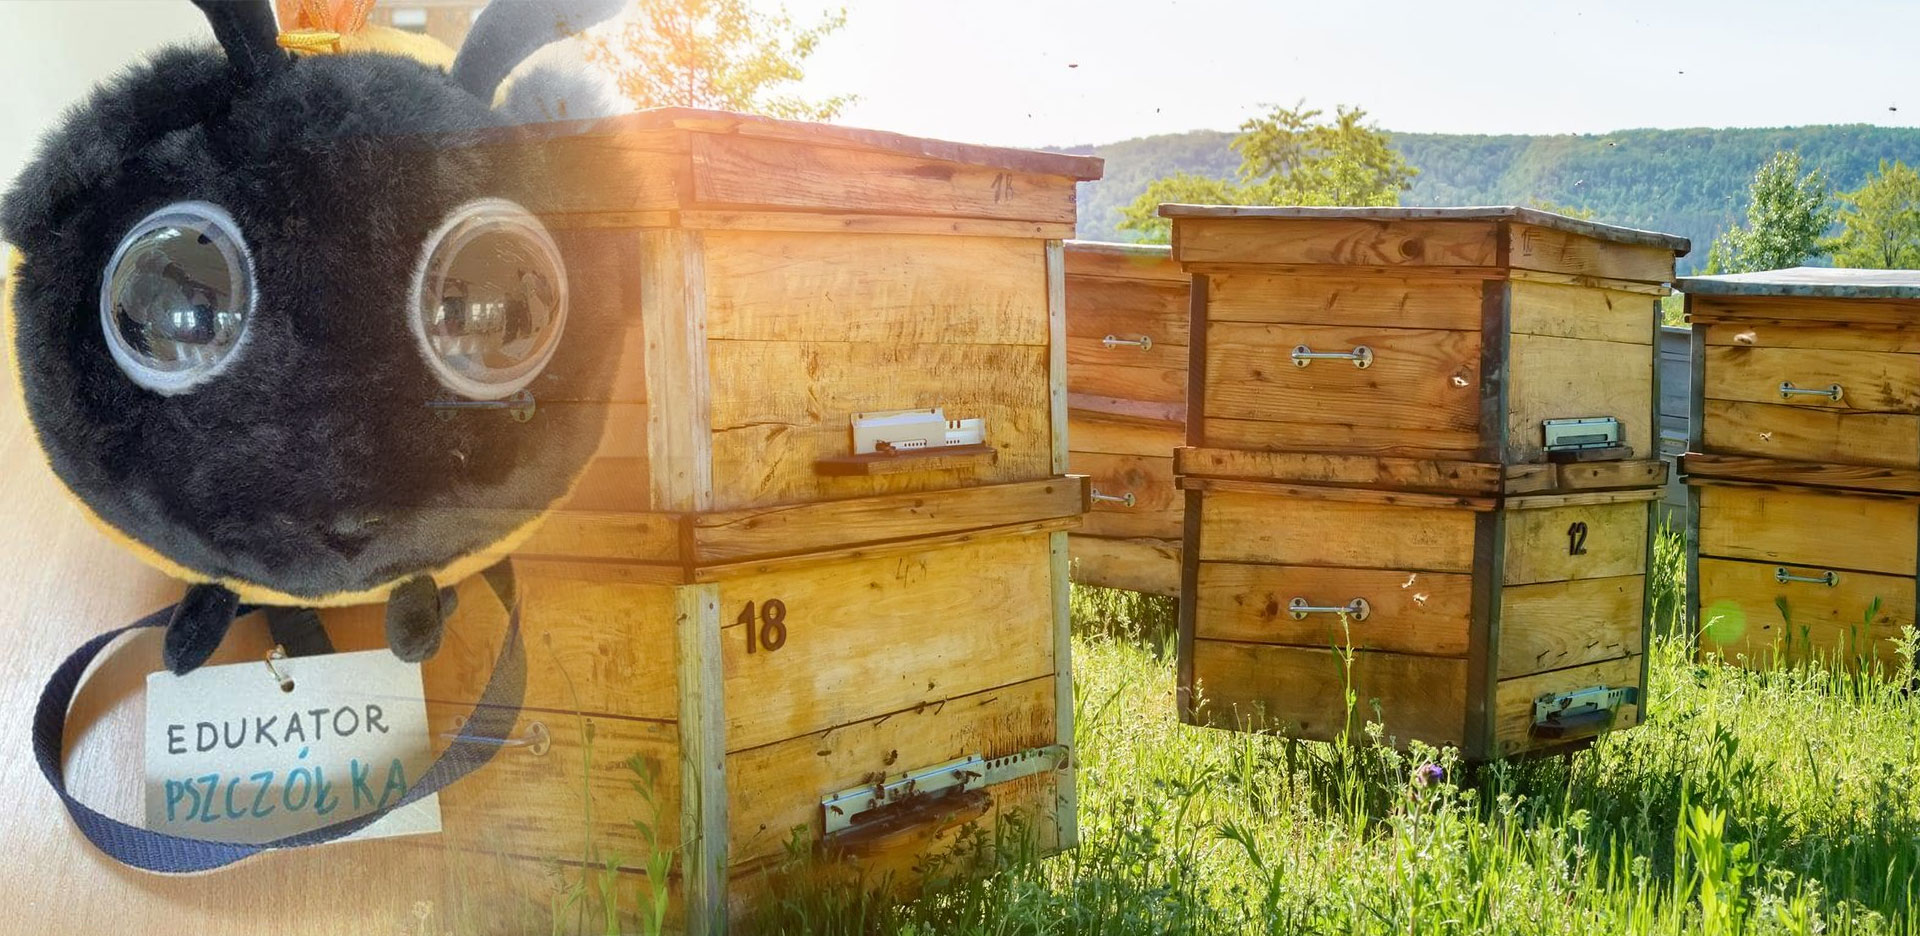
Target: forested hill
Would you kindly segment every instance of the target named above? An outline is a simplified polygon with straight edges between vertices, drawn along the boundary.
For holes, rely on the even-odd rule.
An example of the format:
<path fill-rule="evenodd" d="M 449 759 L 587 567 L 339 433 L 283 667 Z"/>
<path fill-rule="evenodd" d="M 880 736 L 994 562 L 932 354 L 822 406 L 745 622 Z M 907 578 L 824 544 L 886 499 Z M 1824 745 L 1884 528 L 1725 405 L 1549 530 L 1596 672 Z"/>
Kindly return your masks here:
<path fill-rule="evenodd" d="M 1886 158 L 1920 165 L 1920 129 L 1851 125 L 1768 129 L 1627 130 L 1604 135 L 1500 136 L 1449 134 L 1393 134 L 1394 144 L 1420 173 L 1402 204 L 1429 206 L 1547 203 L 1593 210 L 1596 220 L 1688 236 L 1695 244 L 1694 254 L 1681 262 L 1684 272 L 1703 260 L 1712 237 L 1744 214 L 1747 183 L 1759 165 L 1775 151 L 1796 148 L 1811 166 L 1823 167 L 1841 190 L 1855 188 Z M 1081 186 L 1080 237 L 1113 240 L 1131 239 L 1118 230 L 1119 208 L 1132 200 L 1152 179 L 1178 171 L 1228 177 L 1238 168 L 1238 158 L 1229 148 L 1232 132 L 1199 131 L 1068 149 L 1106 158 L 1106 178 Z"/>

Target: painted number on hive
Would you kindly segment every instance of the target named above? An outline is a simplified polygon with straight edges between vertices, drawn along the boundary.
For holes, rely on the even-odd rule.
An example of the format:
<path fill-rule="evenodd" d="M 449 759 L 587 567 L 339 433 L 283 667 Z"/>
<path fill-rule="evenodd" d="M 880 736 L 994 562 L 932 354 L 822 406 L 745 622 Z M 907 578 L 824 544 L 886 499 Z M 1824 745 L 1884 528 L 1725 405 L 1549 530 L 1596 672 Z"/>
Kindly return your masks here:
<path fill-rule="evenodd" d="M 769 599 L 758 606 L 756 615 L 756 603 L 749 600 L 736 620 L 745 627 L 747 652 L 751 654 L 763 648 L 769 652 L 776 651 L 783 647 L 787 638 L 787 629 L 785 623 L 787 608 L 781 599 Z"/>
<path fill-rule="evenodd" d="M 1586 542 L 1588 531 L 1588 525 L 1582 521 L 1576 521 L 1569 526 L 1567 534 L 1569 539 L 1569 556 L 1586 555 Z"/>

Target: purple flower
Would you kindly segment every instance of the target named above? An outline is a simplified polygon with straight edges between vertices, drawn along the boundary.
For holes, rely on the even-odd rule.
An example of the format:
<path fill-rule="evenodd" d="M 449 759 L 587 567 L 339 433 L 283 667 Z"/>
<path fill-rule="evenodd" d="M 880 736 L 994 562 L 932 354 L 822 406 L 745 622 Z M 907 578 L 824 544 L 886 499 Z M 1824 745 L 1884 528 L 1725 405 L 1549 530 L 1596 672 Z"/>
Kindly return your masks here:
<path fill-rule="evenodd" d="M 1438 763 L 1428 763 L 1416 768 L 1413 778 L 1416 784 L 1423 787 L 1436 785 L 1446 779 L 1446 769 Z"/>

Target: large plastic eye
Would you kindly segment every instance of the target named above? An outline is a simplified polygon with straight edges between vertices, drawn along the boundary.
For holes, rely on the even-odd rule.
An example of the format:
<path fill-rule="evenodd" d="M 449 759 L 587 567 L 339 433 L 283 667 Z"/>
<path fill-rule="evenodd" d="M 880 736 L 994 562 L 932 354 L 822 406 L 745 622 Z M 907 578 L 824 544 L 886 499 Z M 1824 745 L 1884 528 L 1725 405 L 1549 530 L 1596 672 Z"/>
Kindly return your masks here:
<path fill-rule="evenodd" d="M 254 281 L 251 257 L 233 218 L 220 207 L 204 202 L 181 202 L 160 209 L 136 224 L 114 252 L 102 280 L 101 319 L 110 352 L 123 371 L 138 385 L 167 396 L 185 392 L 217 375 L 232 362 L 245 339 L 252 309 Z"/>
<path fill-rule="evenodd" d="M 475 399 L 501 399 L 524 389 L 549 361 L 557 347 L 566 318 L 567 280 L 559 251 L 544 226 L 525 209 L 509 201 L 489 198 L 473 201 L 455 210 L 427 240 L 415 276 L 411 326 L 425 357 L 445 387 Z"/>

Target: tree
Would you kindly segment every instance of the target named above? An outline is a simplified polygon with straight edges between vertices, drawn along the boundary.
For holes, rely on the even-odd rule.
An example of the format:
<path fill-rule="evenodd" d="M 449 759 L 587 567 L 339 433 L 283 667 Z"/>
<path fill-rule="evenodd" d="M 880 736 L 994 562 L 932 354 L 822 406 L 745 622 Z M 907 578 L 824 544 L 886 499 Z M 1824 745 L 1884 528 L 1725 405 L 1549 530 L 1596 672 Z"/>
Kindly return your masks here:
<path fill-rule="evenodd" d="M 1829 251 L 1823 237 L 1836 219 L 1831 189 L 1825 174 L 1817 168 L 1802 174 L 1802 160 L 1797 152 L 1779 151 L 1756 172 L 1750 185 L 1746 225 L 1730 228 L 1711 245 L 1705 271 L 1710 274 L 1751 272 L 1799 266 Z"/>
<path fill-rule="evenodd" d="M 1145 191 L 1130 204 L 1122 208 L 1121 229 L 1140 232 L 1145 243 L 1166 243 L 1170 242 L 1171 224 L 1170 219 L 1160 217 L 1157 212 L 1160 204 L 1225 204 L 1230 205 L 1251 204 L 1241 187 L 1229 181 L 1183 172 L 1151 182 Z"/>
<path fill-rule="evenodd" d="M 1237 182 L 1180 172 L 1154 181 L 1123 210 L 1119 229 L 1136 232 L 1149 242 L 1167 242 L 1171 225 L 1157 214 L 1159 204 L 1180 202 L 1234 205 L 1381 206 L 1398 205 L 1399 193 L 1409 188 L 1417 172 L 1389 145 L 1387 133 L 1364 123 L 1365 111 L 1340 105 L 1332 122 L 1319 121 L 1324 112 L 1301 105 L 1291 109 L 1280 107 L 1244 123 L 1230 146 L 1241 158 Z"/>
<path fill-rule="evenodd" d="M 831 121 L 855 98 L 847 94 L 810 102 L 775 90 L 804 78 L 804 64 L 825 38 L 846 25 L 845 9 L 834 12 L 810 28 L 799 28 L 786 13 L 768 14 L 750 9 L 747 0 L 637 0 L 619 32 L 591 44 L 589 58 L 608 70 L 622 92 L 639 107 L 683 106 L 717 109 L 796 119 Z"/>
<path fill-rule="evenodd" d="M 1890 163 L 1882 159 L 1877 174 L 1869 179 L 1859 189 L 1840 195 L 1843 206 L 1838 215 L 1844 230 L 1832 245 L 1836 266 L 1881 269 L 1920 269 L 1920 173 L 1898 161 Z"/>

